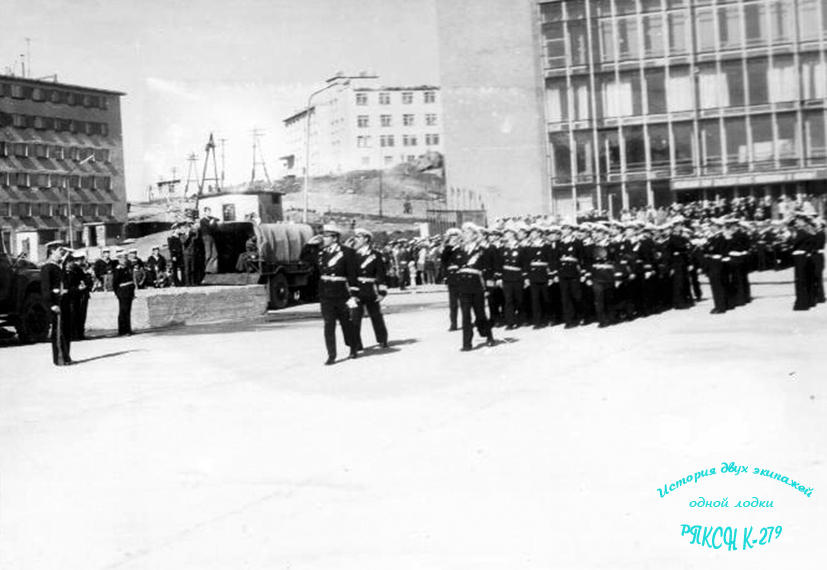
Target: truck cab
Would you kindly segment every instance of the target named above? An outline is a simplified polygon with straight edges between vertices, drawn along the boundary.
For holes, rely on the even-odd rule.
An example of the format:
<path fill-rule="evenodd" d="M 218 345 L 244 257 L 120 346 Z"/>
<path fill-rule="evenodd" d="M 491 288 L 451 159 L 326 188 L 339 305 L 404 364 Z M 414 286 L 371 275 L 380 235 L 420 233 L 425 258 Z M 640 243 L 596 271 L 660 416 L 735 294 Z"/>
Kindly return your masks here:
<path fill-rule="evenodd" d="M 16 331 L 19 341 L 25 343 L 45 341 L 48 337 L 50 320 L 49 309 L 43 301 L 41 294 L 41 284 L 39 267 L 25 259 L 24 255 L 13 256 L 6 251 L 0 239 L 0 327 L 11 327 Z"/>

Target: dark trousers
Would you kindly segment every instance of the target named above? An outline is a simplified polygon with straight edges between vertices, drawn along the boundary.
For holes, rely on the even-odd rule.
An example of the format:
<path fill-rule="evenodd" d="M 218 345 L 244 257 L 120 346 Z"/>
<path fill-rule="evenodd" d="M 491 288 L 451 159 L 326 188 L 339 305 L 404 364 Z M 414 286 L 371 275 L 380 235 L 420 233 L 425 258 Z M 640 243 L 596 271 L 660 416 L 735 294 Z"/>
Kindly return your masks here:
<path fill-rule="evenodd" d="M 811 288 L 808 279 L 808 258 L 805 254 L 793 255 L 794 267 L 795 291 L 796 298 L 794 305 L 794 310 L 807 310 L 812 306 L 811 301 Z"/>
<path fill-rule="evenodd" d="M 670 268 L 672 293 L 671 302 L 673 308 L 680 309 L 688 308 L 693 305 L 690 293 L 689 278 L 685 264 L 680 263 L 673 263 Z"/>
<path fill-rule="evenodd" d="M 485 313 L 485 307 L 484 292 L 482 290 L 472 293 L 462 293 L 460 296 L 460 307 L 462 316 L 463 348 L 469 349 L 472 347 L 473 331 L 473 326 L 476 326 L 478 331 L 481 336 L 491 339 L 491 327 Z M 473 311 L 475 322 L 472 324 L 471 316 Z"/>
<path fill-rule="evenodd" d="M 702 291 L 699 279 L 699 269 L 695 264 L 688 272 L 693 294 L 696 301 L 700 301 L 702 298 Z"/>
<path fill-rule="evenodd" d="M 532 312 L 532 321 L 534 326 L 540 326 L 545 323 L 548 309 L 550 305 L 550 301 L 549 290 L 546 282 L 541 283 L 530 283 L 530 288 Z"/>
<path fill-rule="evenodd" d="M 581 304 L 582 296 L 581 284 L 579 278 L 560 278 L 560 286 L 563 316 L 566 325 L 575 325 L 578 318 L 578 313 Z"/>
<path fill-rule="evenodd" d="M 817 303 L 825 303 L 825 296 L 823 276 L 825 263 L 824 254 L 817 252 L 813 257 L 815 288 L 815 299 Z"/>
<path fill-rule="evenodd" d="M 85 326 L 87 315 L 89 298 L 89 294 L 80 294 L 73 299 L 72 308 L 72 340 L 85 340 Z"/>
<path fill-rule="evenodd" d="M 118 324 L 118 334 L 122 336 L 123 335 L 132 334 L 131 319 L 131 309 L 134 298 L 134 291 L 117 293 L 119 305 Z"/>
<path fill-rule="evenodd" d="M 449 308 L 450 327 L 454 329 L 457 328 L 457 320 L 459 309 L 459 295 L 457 286 L 452 284 L 448 284 Z"/>
<path fill-rule="evenodd" d="M 361 336 L 361 324 L 366 309 L 371 321 L 377 343 L 382 344 L 387 342 L 388 338 L 388 334 L 381 309 L 380 304 L 376 298 L 371 299 L 361 299 L 357 307 L 351 310 L 351 319 L 353 324 L 354 334 L 357 349 L 361 350 L 363 347 Z"/>
<path fill-rule="evenodd" d="M 612 282 L 593 282 L 594 309 L 598 322 L 601 326 L 606 326 L 612 323 L 613 317 L 614 288 Z"/>
<path fill-rule="evenodd" d="M 512 327 L 518 324 L 519 315 L 522 309 L 523 285 L 522 281 L 509 282 L 503 281 L 502 289 L 504 300 L 504 321 L 507 326 Z"/>
<path fill-rule="evenodd" d="M 175 286 L 181 286 L 184 282 L 184 267 L 181 258 L 176 258 L 170 262 L 172 284 Z"/>
<path fill-rule="evenodd" d="M 326 348 L 329 358 L 335 359 L 337 354 L 336 345 L 336 324 L 338 320 L 341 327 L 345 343 L 353 350 L 358 350 L 358 341 L 355 337 L 355 331 L 351 320 L 350 311 L 344 299 L 322 299 L 320 304 L 324 325 L 324 335 Z"/>
<path fill-rule="evenodd" d="M 184 259 L 183 282 L 185 286 L 191 286 L 196 285 L 195 278 L 196 271 L 195 256 L 192 254 L 184 254 Z"/>
<path fill-rule="evenodd" d="M 58 366 L 62 366 L 71 363 L 70 351 L 72 322 L 70 304 L 67 302 L 62 302 L 60 306 L 61 314 L 51 312 L 51 342 L 53 359 L 53 363 Z"/>
<path fill-rule="evenodd" d="M 731 260 L 731 287 L 734 297 L 733 301 L 736 306 L 742 306 L 749 302 L 745 261 L 740 257 Z"/>
<path fill-rule="evenodd" d="M 724 312 L 730 307 L 727 298 L 727 291 L 725 269 L 724 264 L 719 260 L 709 260 L 707 274 L 709 279 L 714 305 L 714 309 L 718 312 Z"/>
<path fill-rule="evenodd" d="M 493 326 L 503 323 L 503 314 L 502 316 L 504 301 L 502 289 L 498 287 L 487 287 L 488 295 L 488 303 L 490 320 Z"/>

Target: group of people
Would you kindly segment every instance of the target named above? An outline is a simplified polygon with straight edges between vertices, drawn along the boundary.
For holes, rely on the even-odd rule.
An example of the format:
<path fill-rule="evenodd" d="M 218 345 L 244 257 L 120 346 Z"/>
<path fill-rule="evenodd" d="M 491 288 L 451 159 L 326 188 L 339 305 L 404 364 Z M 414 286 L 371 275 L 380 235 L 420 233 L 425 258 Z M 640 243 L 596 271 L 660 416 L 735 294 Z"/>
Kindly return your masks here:
<path fill-rule="evenodd" d="M 71 353 L 71 341 L 85 340 L 87 311 L 91 292 L 96 288 L 114 292 L 119 302 L 118 335 L 133 335 L 131 324 L 131 306 L 138 287 L 136 277 L 138 270 L 136 251 L 115 250 L 115 259 L 110 259 L 110 250 L 103 250 L 102 256 L 91 267 L 87 261 L 85 252 L 72 250 L 60 241 L 47 244 L 48 258 L 41 268 L 41 295 L 50 313 L 51 323 L 50 333 L 54 365 L 62 366 L 72 364 Z"/>
<path fill-rule="evenodd" d="M 561 323 L 567 328 L 594 322 L 603 327 L 672 309 L 690 309 L 702 296 L 699 276 L 702 271 L 709 280 L 714 305 L 711 314 L 721 314 L 752 301 L 749 276 L 752 271 L 795 267 L 795 310 L 806 310 L 825 301 L 823 283 L 825 235 L 823 219 L 800 212 L 784 221 L 749 221 L 733 216 L 692 221 L 678 214 L 660 226 L 637 221 L 610 221 L 554 224 L 548 217 L 537 217 L 530 226 L 520 219 L 499 220 L 490 230 L 469 223 L 447 232 L 441 258 L 447 272 L 450 330 L 457 330 L 459 312 L 463 334 L 462 350 L 471 350 L 474 326 L 489 346 L 495 344 L 492 327 L 503 324 L 508 329 L 530 324 L 537 328 Z"/>

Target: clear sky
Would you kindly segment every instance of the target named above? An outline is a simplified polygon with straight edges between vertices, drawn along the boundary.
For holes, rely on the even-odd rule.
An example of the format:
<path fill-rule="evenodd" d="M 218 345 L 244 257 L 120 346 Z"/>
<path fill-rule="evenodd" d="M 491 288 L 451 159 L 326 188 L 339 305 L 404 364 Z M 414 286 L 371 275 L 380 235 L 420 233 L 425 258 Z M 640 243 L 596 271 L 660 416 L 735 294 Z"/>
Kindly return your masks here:
<path fill-rule="evenodd" d="M 57 73 L 59 81 L 127 92 L 122 103 L 128 199 L 143 199 L 148 185 L 170 176 L 173 166 L 185 178 L 188 153 L 195 152 L 202 161 L 203 148 L 210 131 L 226 139 L 226 175 L 228 183 L 249 180 L 252 161 L 252 128 L 264 130 L 263 146 L 269 172 L 276 173 L 282 148 L 281 119 L 302 106 L 308 93 L 339 70 L 346 73 L 375 72 L 387 84 L 439 84 L 434 0 L 0 0 L 0 18 L 8 24 L 0 38 L 0 73 L 15 65 L 19 75 L 19 55 L 26 51 L 25 37 L 31 38 L 31 69 L 33 78 Z"/>

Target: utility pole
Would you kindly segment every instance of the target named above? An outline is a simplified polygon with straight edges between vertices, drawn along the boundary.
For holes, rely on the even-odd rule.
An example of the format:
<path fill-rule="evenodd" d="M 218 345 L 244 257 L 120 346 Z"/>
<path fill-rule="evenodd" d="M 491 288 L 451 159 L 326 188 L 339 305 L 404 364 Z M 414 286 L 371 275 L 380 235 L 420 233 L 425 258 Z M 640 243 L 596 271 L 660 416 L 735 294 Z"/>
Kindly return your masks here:
<path fill-rule="evenodd" d="M 184 190 L 184 198 L 186 199 L 188 196 L 189 187 L 191 182 L 195 182 L 196 186 L 198 185 L 197 172 L 198 169 L 197 164 L 197 158 L 195 154 L 191 153 L 188 158 L 188 170 L 187 177 Z"/>
<path fill-rule="evenodd" d="M 27 37 L 25 38 L 26 46 L 26 66 L 28 69 L 28 77 L 32 76 L 31 55 L 30 51 L 31 42 L 31 38 Z M 24 72 L 24 77 L 27 77 L 25 74 Z"/>
<path fill-rule="evenodd" d="M 262 167 L 267 182 L 269 185 L 271 181 L 267 170 L 260 144 L 260 138 L 263 134 L 263 130 L 255 129 L 252 131 L 253 145 L 253 158 L 251 178 L 250 183 L 254 183 L 256 178 L 256 168 L 259 163 Z"/>
<path fill-rule="evenodd" d="M 221 173 L 220 178 L 221 184 L 221 188 L 223 188 L 225 184 L 225 144 L 227 140 L 226 138 L 220 138 L 219 141 L 221 149 Z"/>
<path fill-rule="evenodd" d="M 198 190 L 198 196 L 200 197 L 202 193 L 206 182 L 211 181 L 215 183 L 215 192 L 221 191 L 220 180 L 218 176 L 217 164 L 215 154 L 215 145 L 213 133 L 210 133 L 209 139 L 205 147 L 205 159 L 202 176 Z M 212 178 L 207 178 L 207 171 L 210 160 L 212 156 L 213 168 L 214 174 Z"/>

